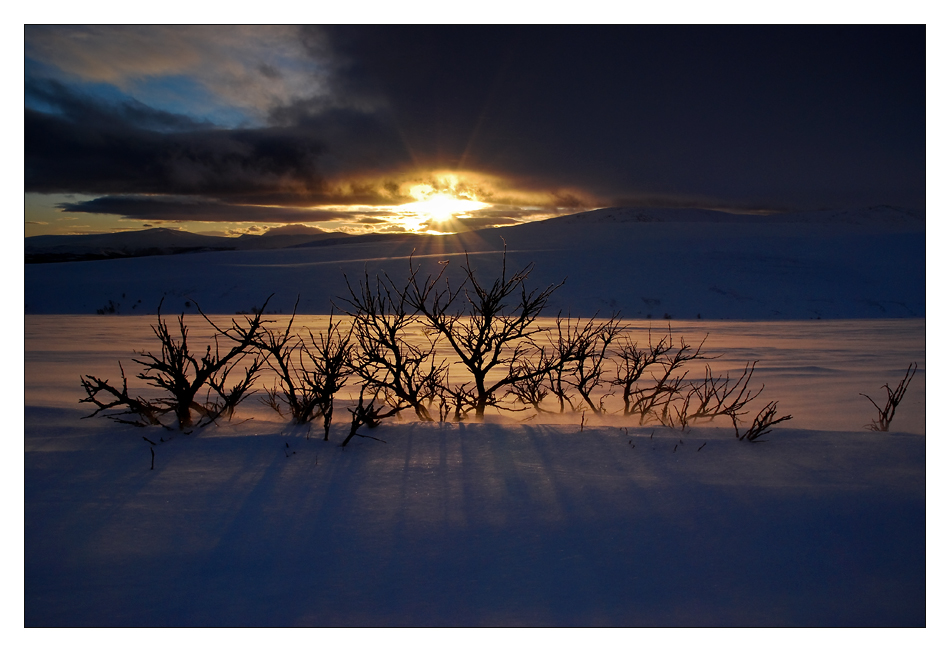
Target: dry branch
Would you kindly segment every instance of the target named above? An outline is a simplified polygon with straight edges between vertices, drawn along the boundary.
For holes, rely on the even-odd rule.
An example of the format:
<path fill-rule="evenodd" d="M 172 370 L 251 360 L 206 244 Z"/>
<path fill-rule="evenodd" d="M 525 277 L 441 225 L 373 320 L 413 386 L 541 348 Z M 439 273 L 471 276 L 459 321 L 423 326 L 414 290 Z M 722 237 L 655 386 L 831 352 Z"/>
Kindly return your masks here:
<path fill-rule="evenodd" d="M 754 419 L 752 425 L 744 434 L 740 436 L 737 429 L 736 435 L 739 440 L 754 441 L 771 431 L 771 427 L 779 423 L 792 419 L 791 414 L 776 419 L 777 409 L 777 401 L 772 401 L 763 408 Z"/>
<path fill-rule="evenodd" d="M 406 404 L 393 406 L 390 404 L 390 410 L 383 412 L 383 405 L 376 405 L 376 394 L 371 398 L 368 404 L 364 402 L 364 387 L 360 392 L 357 406 L 347 409 L 352 414 L 351 427 L 348 435 L 341 444 L 341 448 L 345 448 L 351 439 L 355 436 L 372 439 L 385 443 L 383 440 L 357 432 L 360 427 L 364 425 L 370 428 L 378 427 L 383 419 L 391 417 L 410 406 Z M 389 401 L 384 401 L 384 403 L 392 403 Z"/>
<path fill-rule="evenodd" d="M 887 432 L 894 417 L 897 408 L 904 396 L 910 381 L 916 373 L 917 369 L 917 363 L 915 362 L 909 365 L 904 378 L 899 384 L 896 389 L 892 390 L 887 383 L 881 388 L 887 391 L 887 400 L 883 408 L 877 405 L 877 403 L 866 394 L 860 394 L 869 400 L 878 412 L 878 417 L 865 427 L 873 431 L 880 431 Z"/>

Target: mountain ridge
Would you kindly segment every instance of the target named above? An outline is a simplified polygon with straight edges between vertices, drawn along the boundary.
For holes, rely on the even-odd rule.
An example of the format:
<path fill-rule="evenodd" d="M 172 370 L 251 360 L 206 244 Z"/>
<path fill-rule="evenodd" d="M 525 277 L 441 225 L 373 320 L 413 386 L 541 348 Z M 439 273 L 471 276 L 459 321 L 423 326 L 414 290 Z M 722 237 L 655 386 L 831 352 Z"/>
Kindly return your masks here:
<path fill-rule="evenodd" d="M 264 234 L 245 234 L 236 238 L 192 233 L 163 227 L 103 234 L 52 235 L 31 236 L 25 239 L 25 258 L 27 263 L 69 262 L 218 251 L 246 251 L 322 247 L 346 244 L 358 245 L 379 242 L 403 243 L 416 241 L 425 248 L 440 240 L 462 246 L 485 242 L 496 235 L 506 240 L 541 232 L 548 233 L 562 229 L 596 225 L 671 224 L 746 225 L 757 228 L 775 225 L 807 225 L 881 230 L 916 231 L 925 229 L 926 219 L 923 211 L 881 205 L 871 207 L 778 213 L 763 215 L 691 208 L 662 208 L 606 207 L 528 223 L 441 235 L 410 233 L 383 233 L 349 234 L 293 225 L 289 228 L 280 227 Z"/>

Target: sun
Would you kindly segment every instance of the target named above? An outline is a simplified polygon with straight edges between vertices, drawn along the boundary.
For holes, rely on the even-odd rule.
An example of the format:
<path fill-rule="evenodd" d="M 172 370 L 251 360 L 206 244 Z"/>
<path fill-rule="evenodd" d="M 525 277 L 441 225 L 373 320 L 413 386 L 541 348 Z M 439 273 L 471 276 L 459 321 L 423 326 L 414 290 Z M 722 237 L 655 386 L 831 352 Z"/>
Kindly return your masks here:
<path fill-rule="evenodd" d="M 406 210 L 428 219 L 443 220 L 448 219 L 457 214 L 465 213 L 485 207 L 489 204 L 468 199 L 459 198 L 443 193 L 436 193 L 423 200 L 402 205 L 400 209 Z"/>
<path fill-rule="evenodd" d="M 469 198 L 456 196 L 450 192 L 438 191 L 429 184 L 420 184 L 410 188 L 409 194 L 418 201 L 400 205 L 398 209 L 407 225 L 416 229 L 424 223 L 431 220 L 442 221 L 490 206 L 490 204 L 482 202 Z"/>

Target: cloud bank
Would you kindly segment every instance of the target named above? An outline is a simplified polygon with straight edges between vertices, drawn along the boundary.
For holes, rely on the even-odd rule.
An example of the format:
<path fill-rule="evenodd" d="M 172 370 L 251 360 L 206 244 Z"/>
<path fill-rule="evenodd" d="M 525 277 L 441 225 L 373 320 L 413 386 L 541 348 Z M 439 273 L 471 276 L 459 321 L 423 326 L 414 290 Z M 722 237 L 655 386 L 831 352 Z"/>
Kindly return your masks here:
<path fill-rule="evenodd" d="M 925 203 L 925 34 L 923 26 L 776 27 L 524 26 L 336 26 L 332 27 L 98 26 L 26 26 L 25 192 L 99 195 L 93 202 L 66 202 L 60 209 L 142 219 L 263 222 L 354 220 L 352 224 L 394 226 L 382 212 L 412 201 L 413 186 L 490 203 L 492 207 L 454 225 L 500 224 L 612 204 L 715 207 L 749 212 L 889 203 L 921 208 Z"/>

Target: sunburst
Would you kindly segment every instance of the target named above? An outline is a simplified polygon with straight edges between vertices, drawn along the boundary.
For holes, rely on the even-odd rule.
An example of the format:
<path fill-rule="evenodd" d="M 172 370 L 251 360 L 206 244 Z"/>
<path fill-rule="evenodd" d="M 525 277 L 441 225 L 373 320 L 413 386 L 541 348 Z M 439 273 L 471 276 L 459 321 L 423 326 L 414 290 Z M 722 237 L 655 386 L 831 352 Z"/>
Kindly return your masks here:
<path fill-rule="evenodd" d="M 400 205 L 398 210 L 407 228 L 418 231 L 427 221 L 444 221 L 459 216 L 463 216 L 491 205 L 468 197 L 459 196 L 443 191 L 437 191 L 431 186 L 427 184 L 420 184 L 411 188 L 409 194 L 418 201 Z"/>

